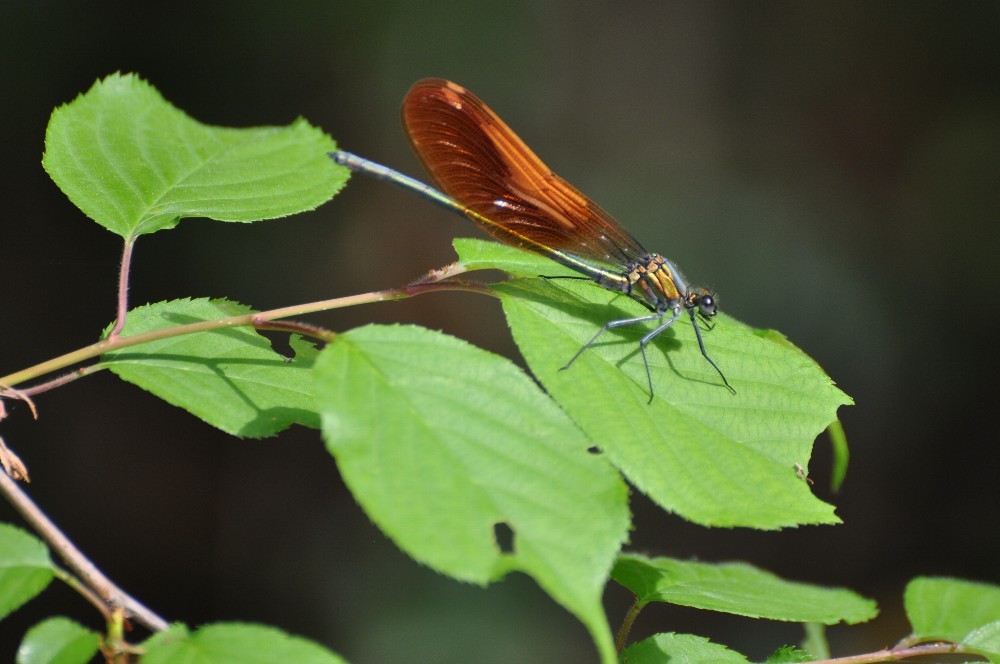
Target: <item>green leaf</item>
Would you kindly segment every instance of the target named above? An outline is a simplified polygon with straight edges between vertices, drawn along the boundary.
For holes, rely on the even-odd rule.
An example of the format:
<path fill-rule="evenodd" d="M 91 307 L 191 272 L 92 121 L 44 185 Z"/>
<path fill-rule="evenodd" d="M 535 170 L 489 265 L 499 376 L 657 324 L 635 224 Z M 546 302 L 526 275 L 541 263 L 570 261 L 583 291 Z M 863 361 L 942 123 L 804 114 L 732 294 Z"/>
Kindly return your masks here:
<path fill-rule="evenodd" d="M 37 624 L 28 631 L 19 647 L 16 660 L 17 664 L 85 664 L 91 660 L 97 652 L 100 644 L 100 635 L 67 618 L 54 617 Z"/>
<path fill-rule="evenodd" d="M 286 662 L 298 664 L 346 664 L 346 660 L 315 643 L 304 638 L 293 636 L 269 626 L 239 623 L 219 623 L 205 626 L 193 632 L 181 625 L 174 625 L 168 630 L 155 635 L 142 644 L 146 652 L 142 659 L 142 664 L 270 664 L 278 662 Z"/>
<path fill-rule="evenodd" d="M 96 222 L 125 239 L 171 227 L 184 217 L 206 217 L 223 221 L 247 222 L 290 215 L 315 208 L 332 197 L 349 177 L 347 169 L 332 163 L 326 153 L 336 147 L 332 140 L 300 118 L 287 127 L 225 128 L 201 124 L 166 102 L 157 90 L 137 76 L 115 74 L 97 82 L 91 89 L 53 112 L 46 133 L 45 169 L 70 200 Z"/>
<path fill-rule="evenodd" d="M 973 632 L 1000 619 L 1000 586 L 947 578 L 917 577 L 908 584 L 904 597 L 905 609 L 915 637 L 922 641 L 939 640 L 960 642 Z"/>
<path fill-rule="evenodd" d="M 714 564 L 678 560 L 664 557 L 650 558 L 634 554 L 622 554 L 611 573 L 613 579 L 633 592 L 640 603 L 663 602 L 757 618 L 787 621 L 832 624 L 843 622 L 852 624 L 869 620 L 877 614 L 875 603 L 847 589 L 827 588 L 783 580 L 774 575 L 744 563 L 728 563 Z"/>
<path fill-rule="evenodd" d="M 208 423 L 232 435 L 257 438 L 271 436 L 295 423 L 317 428 L 319 423 L 312 395 L 310 370 L 315 352 L 306 342 L 293 338 L 294 358 L 288 358 L 271 349 L 270 341 L 246 325 L 166 338 L 106 353 L 102 362 L 120 377 L 193 414 Z M 254 313 L 247 306 L 223 300 L 185 299 L 143 306 L 129 311 L 123 337 L 186 324 Z"/>
<path fill-rule="evenodd" d="M 620 661 L 625 664 L 747 664 L 748 660 L 744 656 L 721 645 L 713 643 L 702 637 L 689 634 L 661 633 L 643 640 L 624 650 Z"/>
<path fill-rule="evenodd" d="M 16 527 L 5 523 L 0 523 L 0 619 L 4 618 L 45 589 L 53 576 L 53 566 L 47 548 L 41 541 Z"/>
<path fill-rule="evenodd" d="M 578 273 L 542 256 L 490 241 L 472 238 L 458 238 L 453 241 L 453 246 L 460 257 L 459 264 L 468 270 L 497 269 L 514 275 L 527 276 L 542 276 L 553 277 L 557 276 L 580 277 Z"/>
<path fill-rule="evenodd" d="M 607 574 L 628 530 L 627 489 L 617 474 L 601 457 L 588 453 L 589 442 L 522 371 L 506 360 L 449 336 L 412 326 L 366 326 L 339 336 L 316 360 L 316 393 L 322 417 L 324 437 L 348 487 L 368 514 L 397 545 L 415 559 L 457 579 L 484 584 L 516 569 L 531 575 L 547 593 L 580 618 L 590 630 L 605 661 L 616 660 L 601 600 Z M 493 531 L 498 523 L 511 528 L 514 539 L 510 552 L 502 551 Z"/>
<path fill-rule="evenodd" d="M 809 357 L 789 344 L 758 335 L 754 330 L 722 314 L 712 331 L 704 333 L 706 347 L 738 393 L 730 394 L 700 353 L 690 321 L 684 316 L 646 349 L 656 395 L 650 404 L 646 373 L 637 342 L 652 326 L 631 326 L 607 332 L 596 345 L 586 350 L 568 370 L 560 371 L 606 321 L 647 314 L 635 301 L 584 282 L 530 279 L 496 285 L 516 341 L 534 375 L 627 478 L 662 507 L 706 526 L 741 526 L 770 529 L 800 524 L 839 522 L 831 506 L 815 498 L 800 475 L 807 468 L 815 438 L 836 418 L 837 407 L 851 402 Z"/>
<path fill-rule="evenodd" d="M 764 664 L 790 664 L 814 661 L 815 658 L 805 651 L 792 646 L 783 646 L 767 657 Z"/>
<path fill-rule="evenodd" d="M 988 658 L 991 662 L 1000 663 L 1000 619 L 986 624 L 972 631 L 961 641 L 961 645 L 974 651 Z"/>

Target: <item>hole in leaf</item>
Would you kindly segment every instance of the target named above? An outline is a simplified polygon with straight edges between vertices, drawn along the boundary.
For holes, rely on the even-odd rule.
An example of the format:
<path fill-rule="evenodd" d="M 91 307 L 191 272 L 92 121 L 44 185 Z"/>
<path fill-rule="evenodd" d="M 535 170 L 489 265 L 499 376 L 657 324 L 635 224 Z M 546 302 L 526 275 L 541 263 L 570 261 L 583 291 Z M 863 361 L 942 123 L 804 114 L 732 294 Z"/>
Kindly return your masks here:
<path fill-rule="evenodd" d="M 501 553 L 510 554 L 514 552 L 514 546 L 515 534 L 512 528 L 503 520 L 494 524 L 494 538 Z"/>
<path fill-rule="evenodd" d="M 595 445 L 596 446 L 592 446 L 587 449 L 588 453 L 592 454 L 593 455 L 597 455 L 602 454 L 602 452 L 601 448 Z"/>
<path fill-rule="evenodd" d="M 290 344 L 290 335 L 286 332 L 281 332 L 266 330 L 262 331 L 258 330 L 258 334 L 267 338 L 273 351 L 283 356 L 287 361 L 291 361 L 295 354 Z"/>

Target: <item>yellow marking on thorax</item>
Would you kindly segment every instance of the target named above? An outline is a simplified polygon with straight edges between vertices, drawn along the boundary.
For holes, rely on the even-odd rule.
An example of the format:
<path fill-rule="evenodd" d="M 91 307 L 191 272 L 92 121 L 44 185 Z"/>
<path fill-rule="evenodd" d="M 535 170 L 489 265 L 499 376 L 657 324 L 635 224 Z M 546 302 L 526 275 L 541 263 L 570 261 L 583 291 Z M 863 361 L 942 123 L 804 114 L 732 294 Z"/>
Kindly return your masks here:
<path fill-rule="evenodd" d="M 648 264 L 637 266 L 628 276 L 628 280 L 633 289 L 638 290 L 644 300 L 653 306 L 657 306 L 666 301 L 674 301 L 682 297 L 669 269 L 660 256 L 655 256 Z"/>

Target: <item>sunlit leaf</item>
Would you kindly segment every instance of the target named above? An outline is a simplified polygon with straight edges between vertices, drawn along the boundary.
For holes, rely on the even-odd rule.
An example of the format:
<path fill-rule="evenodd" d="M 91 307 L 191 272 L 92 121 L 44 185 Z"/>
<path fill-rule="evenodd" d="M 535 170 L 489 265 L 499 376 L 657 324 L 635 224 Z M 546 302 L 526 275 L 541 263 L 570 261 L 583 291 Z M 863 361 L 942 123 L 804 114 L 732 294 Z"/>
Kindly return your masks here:
<path fill-rule="evenodd" d="M 136 76 L 115 74 L 97 82 L 90 90 L 54 111 L 48 124 L 43 166 L 62 191 L 89 217 L 112 232 L 127 238 L 175 226 L 182 217 L 206 217 L 223 221 L 247 222 L 290 215 L 320 206 L 340 189 L 349 175 L 345 168 L 332 163 L 326 153 L 336 147 L 332 140 L 300 118 L 287 127 L 225 128 L 201 124 L 167 102 L 155 88 Z"/>
<path fill-rule="evenodd" d="M 46 620 L 32 627 L 27 633 L 18 648 L 16 664 L 84 664 L 91 662 L 100 645 L 100 635 L 67 618 L 55 617 Z"/>
<path fill-rule="evenodd" d="M 692 664 L 748 664 L 749 660 L 740 654 L 699 636 L 688 634 L 662 633 L 645 639 L 625 649 L 620 660 L 627 664 L 671 664 L 675 663 Z"/>
<path fill-rule="evenodd" d="M 43 543 L 33 536 L 9 524 L 0 523 L 0 619 L 5 617 L 45 589 L 53 577 L 53 566 L 47 549 Z"/>
<path fill-rule="evenodd" d="M 851 402 L 810 358 L 790 345 L 759 337 L 754 330 L 724 315 L 717 316 L 715 328 L 704 334 L 706 347 L 738 393 L 731 394 L 701 355 L 690 322 L 685 317 L 655 339 L 647 351 L 655 394 L 650 404 L 646 373 L 638 348 L 638 338 L 651 327 L 636 326 L 610 331 L 566 370 L 560 370 L 606 321 L 643 314 L 639 304 L 582 281 L 527 279 L 497 285 L 516 342 L 533 372 L 557 401 L 632 483 L 663 507 L 695 522 L 712 526 L 746 526 L 764 529 L 810 523 L 838 523 L 832 507 L 813 497 L 805 478 L 814 440 L 836 417 L 837 407 Z"/>
<path fill-rule="evenodd" d="M 346 332 L 323 351 L 316 364 L 317 393 L 325 440 L 355 498 L 379 527 L 413 558 L 458 579 L 485 584 L 515 569 L 531 575 L 550 595 L 580 618 L 590 629 L 606 662 L 615 658 L 600 598 L 615 555 L 627 533 L 626 486 L 605 459 L 588 451 L 590 443 L 525 373 L 508 361 L 452 337 L 413 326 L 369 326 Z M 497 526 L 512 531 L 513 540 L 507 551 L 496 535 Z"/>
<path fill-rule="evenodd" d="M 156 634 L 142 645 L 146 653 L 142 659 L 142 664 L 271 664 L 281 662 L 300 664 L 346 664 L 346 660 L 313 642 L 268 626 L 239 623 L 221 623 L 203 626 L 193 632 L 181 625 L 174 625 L 169 630 Z"/>

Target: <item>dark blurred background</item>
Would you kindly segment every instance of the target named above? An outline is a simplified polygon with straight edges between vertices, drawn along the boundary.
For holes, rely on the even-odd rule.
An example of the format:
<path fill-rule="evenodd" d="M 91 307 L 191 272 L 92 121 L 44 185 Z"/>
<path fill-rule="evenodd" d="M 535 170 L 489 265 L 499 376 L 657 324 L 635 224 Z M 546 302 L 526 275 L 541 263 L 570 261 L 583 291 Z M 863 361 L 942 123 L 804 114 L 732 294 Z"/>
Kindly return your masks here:
<path fill-rule="evenodd" d="M 811 470 L 818 495 L 836 503 L 845 525 L 770 533 L 701 529 L 661 512 L 635 494 L 632 549 L 703 560 L 744 559 L 792 579 L 850 587 L 880 601 L 883 615 L 869 626 L 830 629 L 835 654 L 859 653 L 893 643 L 907 632 L 900 595 L 911 576 L 932 573 L 1000 583 L 996 421 L 997 229 L 1000 206 L 1000 6 L 995 2 L 792 3 L 531 1 L 122 3 L 8 2 L 0 4 L 2 176 L 0 375 L 93 342 L 112 317 L 120 239 L 81 216 L 40 168 L 44 131 L 50 112 L 113 71 L 139 72 L 176 105 L 206 123 L 237 126 L 288 123 L 301 114 L 327 131 L 346 148 L 423 178 L 398 123 L 399 103 L 411 83 L 424 76 L 447 76 L 481 95 L 553 168 L 612 212 L 648 246 L 677 260 L 694 281 L 719 289 L 724 310 L 754 326 L 778 328 L 820 362 L 858 405 L 841 411 L 853 452 L 843 491 L 829 494 L 829 447 L 821 437 Z M 195 624 L 221 620 L 262 621 L 317 640 L 357 662 L 585 662 L 597 659 L 584 629 L 520 574 L 485 590 L 451 581 L 413 563 L 374 528 L 347 493 L 316 432 L 299 429 L 265 441 L 237 441 L 110 375 L 97 375 L 38 397 L 39 423 L 18 403 L 0 432 L 31 467 L 33 497 L 115 581 L 169 619 Z M 468 223 L 382 183 L 357 178 L 343 195 L 314 213 L 250 226 L 195 220 L 138 242 L 131 293 L 135 304 L 187 296 L 227 296 L 262 309 L 398 285 L 451 260 L 450 239 L 477 233 Z M 311 319 L 340 331 L 368 322 L 416 321 L 516 358 L 497 302 L 470 294 L 443 294 L 328 313 Z M 756 658 L 801 636 L 797 628 L 662 606 L 646 610 L 635 627 L 636 638 L 658 631 L 697 631 Z M 0 661 L 9 661 L 26 626 L 57 611 L 99 629 L 98 614 L 73 593 L 57 584 L 0 626 Z M 619 623 L 629 600 L 614 587 L 606 595 L 612 624 Z M 21 523 L 4 503 L 0 519 Z"/>

